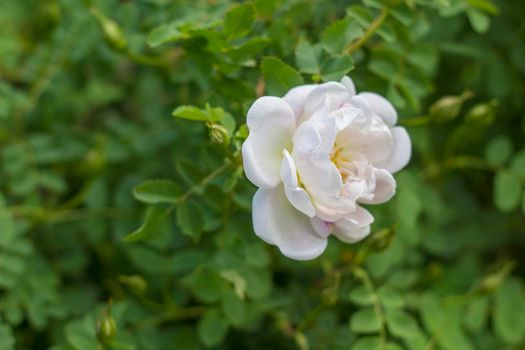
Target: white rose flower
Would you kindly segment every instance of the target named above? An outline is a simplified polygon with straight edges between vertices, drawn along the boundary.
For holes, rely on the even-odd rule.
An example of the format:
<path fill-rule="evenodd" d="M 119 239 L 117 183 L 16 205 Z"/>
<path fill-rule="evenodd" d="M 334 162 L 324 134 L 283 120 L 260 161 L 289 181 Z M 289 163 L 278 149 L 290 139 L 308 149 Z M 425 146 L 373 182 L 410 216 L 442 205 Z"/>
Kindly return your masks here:
<path fill-rule="evenodd" d="M 377 204 L 387 202 L 395 194 L 396 182 L 392 175 L 407 164 L 411 155 L 411 141 L 405 129 L 396 125 L 397 113 L 391 103 L 380 95 L 370 92 L 356 93 L 352 80 L 346 76 L 340 83 L 330 82 L 324 84 L 299 86 L 289 91 L 283 98 L 266 96 L 257 99 L 248 111 L 247 123 L 250 133 L 243 145 L 242 150 L 245 173 L 249 180 L 259 188 L 253 199 L 253 223 L 255 233 L 266 242 L 277 246 L 284 255 L 292 259 L 305 260 L 316 258 L 326 249 L 328 236 L 332 234 L 344 242 L 354 243 L 368 236 L 374 217 L 360 204 Z"/>

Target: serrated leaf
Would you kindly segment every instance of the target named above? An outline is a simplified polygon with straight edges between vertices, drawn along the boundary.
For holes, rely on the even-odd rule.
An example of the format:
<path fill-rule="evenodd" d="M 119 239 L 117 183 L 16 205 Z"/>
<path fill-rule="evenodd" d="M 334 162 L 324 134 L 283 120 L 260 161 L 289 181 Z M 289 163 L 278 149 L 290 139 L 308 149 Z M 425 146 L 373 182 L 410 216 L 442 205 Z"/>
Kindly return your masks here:
<path fill-rule="evenodd" d="M 297 46 L 295 50 L 295 58 L 297 66 L 301 72 L 309 74 L 320 74 L 320 68 L 318 60 L 318 54 L 312 45 L 308 41 L 302 40 Z"/>
<path fill-rule="evenodd" d="M 262 59 L 261 66 L 261 70 L 266 83 L 266 89 L 270 95 L 282 96 L 293 87 L 303 84 L 303 79 L 298 71 L 283 62 L 278 58 L 269 56 Z"/>
<path fill-rule="evenodd" d="M 199 321 L 197 327 L 199 337 L 203 343 L 207 347 L 212 347 L 217 345 L 223 340 L 227 333 L 228 329 L 228 324 L 226 320 L 216 307 L 209 309 Z"/>
<path fill-rule="evenodd" d="M 150 204 L 163 203 L 176 203 L 178 196 L 180 196 L 182 192 L 180 188 L 177 184 L 170 180 L 162 179 L 146 180 L 133 188 L 133 194 L 136 199 L 142 202 Z"/>
<path fill-rule="evenodd" d="M 520 199 L 522 191 L 521 186 L 520 180 L 513 174 L 502 171 L 497 173 L 494 179 L 494 200 L 496 207 L 500 210 L 504 212 L 508 212 L 514 210 L 519 204 Z"/>
<path fill-rule="evenodd" d="M 156 47 L 162 44 L 169 42 L 175 42 L 179 40 L 187 38 L 187 34 L 180 31 L 176 23 L 168 24 L 162 25 L 158 27 L 151 31 L 148 37 L 147 42 L 151 47 Z"/>
<path fill-rule="evenodd" d="M 268 46 L 271 41 L 270 39 L 261 37 L 256 37 L 258 38 L 253 38 L 234 48 L 229 51 L 228 54 L 234 61 L 238 61 L 242 63 L 244 61 L 250 58 L 252 58 L 260 52 L 267 46 Z"/>
<path fill-rule="evenodd" d="M 176 217 L 177 222 L 183 234 L 187 235 L 191 237 L 195 240 L 199 239 L 203 229 L 204 225 L 203 214 L 201 208 L 194 202 L 190 200 L 186 200 L 177 206 Z"/>
<path fill-rule="evenodd" d="M 123 238 L 125 242 L 136 242 L 144 240 L 153 238 L 160 234 L 162 231 L 158 229 L 162 221 L 166 217 L 167 209 L 165 208 L 154 206 L 150 206 L 147 210 L 145 218 L 143 224 L 139 228 Z"/>
<path fill-rule="evenodd" d="M 379 331 L 380 327 L 380 322 L 375 312 L 374 308 L 370 307 L 358 311 L 353 314 L 350 320 L 350 327 L 353 332 L 358 333 L 371 333 Z"/>
<path fill-rule="evenodd" d="M 325 50 L 329 53 L 333 55 L 341 54 L 352 41 L 363 35 L 363 32 L 357 22 L 349 18 L 344 18 L 333 23 L 324 30 L 321 36 L 321 42 Z"/>
<path fill-rule="evenodd" d="M 209 118 L 208 114 L 204 111 L 194 106 L 179 106 L 173 111 L 172 115 L 179 118 L 197 121 L 207 121 L 210 119 Z"/>
<path fill-rule="evenodd" d="M 225 17 L 224 26 L 224 31 L 230 40 L 236 39 L 244 36 L 250 32 L 252 26 L 255 19 L 255 10 L 253 5 L 251 2 L 247 2 L 240 5 L 234 7 L 227 12 Z"/>
<path fill-rule="evenodd" d="M 323 63 L 322 70 L 322 79 L 325 81 L 338 81 L 350 71 L 354 68 L 352 58 L 348 55 L 343 56 L 335 56 L 330 58 Z"/>

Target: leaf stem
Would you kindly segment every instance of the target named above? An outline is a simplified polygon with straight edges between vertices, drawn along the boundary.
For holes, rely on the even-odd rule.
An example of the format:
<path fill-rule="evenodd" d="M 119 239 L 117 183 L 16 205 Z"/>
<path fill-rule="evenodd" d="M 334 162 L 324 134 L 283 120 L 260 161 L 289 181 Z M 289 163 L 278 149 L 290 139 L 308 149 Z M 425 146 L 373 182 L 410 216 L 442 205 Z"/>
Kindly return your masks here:
<path fill-rule="evenodd" d="M 380 325 L 379 331 L 380 345 L 380 350 L 384 350 L 386 343 L 386 337 L 385 318 L 382 306 L 374 285 L 370 277 L 365 269 L 356 266 L 353 270 L 353 274 L 360 280 L 370 293 L 372 297 L 372 301 L 375 313 Z"/>
<path fill-rule="evenodd" d="M 346 54 L 351 54 L 365 44 L 371 37 L 379 28 L 381 26 L 388 16 L 390 11 L 388 7 L 383 7 L 378 17 L 372 22 L 368 28 L 360 38 L 356 41 L 352 43 L 344 50 Z"/>

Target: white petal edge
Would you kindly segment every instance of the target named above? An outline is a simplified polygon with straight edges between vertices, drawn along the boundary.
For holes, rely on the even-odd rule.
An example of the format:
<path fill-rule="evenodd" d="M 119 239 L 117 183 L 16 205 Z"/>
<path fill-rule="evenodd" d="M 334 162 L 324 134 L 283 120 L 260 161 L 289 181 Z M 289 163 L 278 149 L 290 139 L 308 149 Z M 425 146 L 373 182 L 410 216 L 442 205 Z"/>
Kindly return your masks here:
<path fill-rule="evenodd" d="M 311 223 L 310 218 L 296 210 L 288 201 L 281 185 L 271 189 L 259 188 L 253 199 L 253 207 L 252 214 L 255 234 L 268 243 L 275 245 L 279 248 L 283 255 L 296 260 L 310 260 L 315 258 L 322 254 L 326 248 L 327 244 L 327 239 L 319 236 L 315 231 Z"/>
<path fill-rule="evenodd" d="M 300 118 L 299 117 L 303 111 L 305 103 L 307 98 L 310 93 L 317 85 L 313 84 L 308 85 L 304 85 L 296 87 L 287 92 L 283 98 L 290 106 L 294 112 L 296 118 Z"/>
<path fill-rule="evenodd" d="M 298 210 L 311 218 L 315 216 L 315 209 L 307 192 L 299 186 L 295 164 L 290 154 L 287 150 L 283 150 L 283 159 L 281 165 L 281 179 L 283 182 L 286 196 L 291 204 Z"/>
<path fill-rule="evenodd" d="M 405 128 L 401 127 L 395 127 L 391 129 L 394 142 L 392 152 L 388 160 L 385 164 L 383 168 L 391 173 L 395 173 L 403 168 L 409 163 L 411 156 L 412 149 L 411 142 L 410 138 Z"/>
<path fill-rule="evenodd" d="M 259 187 L 271 188 L 277 185 L 280 181 L 280 169 L 282 158 L 282 150 L 292 146 L 292 141 L 295 130 L 295 118 L 292 110 L 289 104 L 281 98 L 264 96 L 254 102 L 247 114 L 247 123 L 250 133 L 242 148 L 243 162 L 246 175 L 250 181 Z"/>
<path fill-rule="evenodd" d="M 347 88 L 350 97 L 356 95 L 356 90 L 355 85 L 353 81 L 350 77 L 346 76 L 345 76 L 341 79 L 340 83 Z"/>
<path fill-rule="evenodd" d="M 355 243 L 365 238 L 370 232 L 370 226 L 374 219 L 372 215 L 365 209 L 361 207 L 357 207 L 355 212 L 354 212 L 347 217 L 334 223 L 333 228 L 333 233 L 337 238 L 346 243 Z"/>
<path fill-rule="evenodd" d="M 388 201 L 395 195 L 396 189 L 396 182 L 394 178 L 391 173 L 384 169 L 380 169 L 374 168 L 375 184 L 374 198 L 367 200 L 363 198 L 359 200 L 360 203 L 369 204 L 380 204 L 384 203 Z"/>
<path fill-rule="evenodd" d="M 300 122 L 307 120 L 314 112 L 323 107 L 327 109 L 327 113 L 339 108 L 346 102 L 348 101 L 350 97 L 349 92 L 346 87 L 339 83 L 335 82 L 329 82 L 317 86 L 311 91 L 307 97 L 302 114 L 300 118 Z"/>
<path fill-rule="evenodd" d="M 393 127 L 396 123 L 398 118 L 397 112 L 394 107 L 387 99 L 380 95 L 376 93 L 370 92 L 362 92 L 357 95 L 362 97 L 366 102 L 371 110 L 380 117 L 381 117 L 386 124 Z"/>

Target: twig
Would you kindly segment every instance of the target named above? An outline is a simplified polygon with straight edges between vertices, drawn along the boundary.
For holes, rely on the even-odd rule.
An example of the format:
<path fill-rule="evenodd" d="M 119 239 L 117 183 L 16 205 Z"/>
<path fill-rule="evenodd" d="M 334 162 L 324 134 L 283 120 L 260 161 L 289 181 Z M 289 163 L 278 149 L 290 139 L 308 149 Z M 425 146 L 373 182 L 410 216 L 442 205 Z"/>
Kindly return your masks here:
<path fill-rule="evenodd" d="M 350 44 L 345 50 L 346 54 L 350 54 L 365 44 L 370 38 L 379 28 L 389 15 L 389 7 L 383 7 L 380 14 L 370 25 L 363 35 L 356 41 Z"/>

